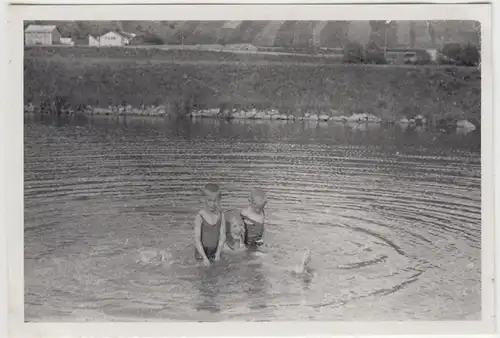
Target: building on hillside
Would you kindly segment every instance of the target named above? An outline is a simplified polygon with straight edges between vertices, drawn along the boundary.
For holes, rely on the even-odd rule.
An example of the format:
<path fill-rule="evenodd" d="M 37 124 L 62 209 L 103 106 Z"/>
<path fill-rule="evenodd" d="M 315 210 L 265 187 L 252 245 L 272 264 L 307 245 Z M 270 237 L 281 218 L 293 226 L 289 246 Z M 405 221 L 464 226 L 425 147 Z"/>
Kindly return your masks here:
<path fill-rule="evenodd" d="M 99 37 L 99 45 L 102 46 L 124 46 L 129 44 L 130 43 L 130 39 L 123 34 L 116 32 L 109 32 Z"/>
<path fill-rule="evenodd" d="M 435 48 L 431 48 L 433 49 L 426 49 L 426 51 L 429 55 L 432 62 L 436 62 L 438 58 L 439 54 L 439 51 Z"/>
<path fill-rule="evenodd" d="M 29 46 L 42 45 L 53 45 L 60 44 L 61 34 L 58 29 L 56 25 L 28 25 L 25 30 L 25 45 Z"/>
<path fill-rule="evenodd" d="M 88 42 L 89 46 L 99 46 L 99 41 L 98 37 L 95 37 L 91 35 L 89 35 L 88 38 Z"/>
<path fill-rule="evenodd" d="M 228 44 L 224 46 L 225 51 L 226 50 L 236 51 L 240 51 L 257 52 L 258 50 L 259 49 L 255 46 L 250 44 Z"/>
<path fill-rule="evenodd" d="M 435 61 L 436 56 L 431 55 L 430 51 L 425 49 L 405 48 L 388 48 L 385 53 L 385 57 L 389 64 L 413 64 L 426 63 L 430 62 Z"/>
<path fill-rule="evenodd" d="M 127 40 L 128 38 L 128 40 L 129 45 L 131 41 L 135 38 L 136 38 L 137 34 L 128 32 L 122 32 L 124 31 L 120 32 L 120 34 L 126 38 Z"/>
<path fill-rule="evenodd" d="M 89 35 L 89 46 L 113 46 L 117 47 L 129 45 L 131 41 L 136 35 L 132 33 L 110 31 L 110 32 L 106 33 L 102 36 L 96 37 Z"/>

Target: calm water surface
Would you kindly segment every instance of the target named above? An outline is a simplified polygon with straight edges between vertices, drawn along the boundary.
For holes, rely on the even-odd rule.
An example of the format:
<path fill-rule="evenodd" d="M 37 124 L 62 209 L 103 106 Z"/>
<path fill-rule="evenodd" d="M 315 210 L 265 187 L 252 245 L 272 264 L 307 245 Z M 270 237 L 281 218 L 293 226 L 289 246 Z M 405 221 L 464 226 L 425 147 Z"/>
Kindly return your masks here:
<path fill-rule="evenodd" d="M 177 123 L 159 118 L 129 118 L 125 121 L 112 118 L 53 119 L 29 116 L 25 120 L 25 321 L 253 320 L 452 320 L 480 318 L 480 245 L 481 241 L 480 164 L 480 136 L 476 131 L 466 135 L 419 130 L 403 130 L 399 127 L 348 126 L 320 123 L 189 121 Z M 246 207 L 249 188 L 256 186 L 265 187 L 269 193 L 266 245 L 261 255 L 227 255 L 213 268 L 200 267 L 194 259 L 193 219 L 201 204 L 199 190 L 206 182 L 218 182 L 224 188 L 223 205 L 225 209 Z M 293 270 L 305 248 L 311 248 L 314 273 L 304 276 L 293 275 Z M 165 249 L 169 258 L 158 266 L 140 261 L 142 252 Z"/>

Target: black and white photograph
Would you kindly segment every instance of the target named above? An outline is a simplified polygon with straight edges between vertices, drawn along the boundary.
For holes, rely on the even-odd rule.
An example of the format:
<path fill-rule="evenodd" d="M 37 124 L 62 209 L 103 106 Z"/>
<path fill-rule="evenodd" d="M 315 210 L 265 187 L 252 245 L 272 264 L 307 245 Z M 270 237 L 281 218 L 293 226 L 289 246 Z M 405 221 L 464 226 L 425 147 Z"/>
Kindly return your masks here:
<path fill-rule="evenodd" d="M 359 20 L 334 16 L 332 20 L 245 20 L 211 20 L 157 20 L 103 18 L 74 20 L 69 16 L 37 17 L 22 18 L 22 46 L 23 154 L 22 287 L 24 323 L 125 322 L 452 322 L 478 322 L 485 320 L 484 297 L 493 299 L 491 290 L 485 294 L 483 279 L 485 226 L 492 235 L 492 217 L 485 214 L 484 172 L 484 130 L 492 126 L 484 118 L 484 59 L 484 21 L 470 19 L 379 18 Z"/>

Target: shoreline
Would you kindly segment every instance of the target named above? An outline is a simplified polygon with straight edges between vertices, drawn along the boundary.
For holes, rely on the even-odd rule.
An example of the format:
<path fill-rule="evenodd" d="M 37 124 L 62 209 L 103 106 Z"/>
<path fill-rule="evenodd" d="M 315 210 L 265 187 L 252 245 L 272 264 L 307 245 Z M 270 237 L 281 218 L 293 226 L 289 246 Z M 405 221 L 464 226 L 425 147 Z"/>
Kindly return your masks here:
<path fill-rule="evenodd" d="M 301 117 L 289 112 L 287 113 L 276 109 L 262 110 L 252 109 L 248 110 L 240 109 L 242 110 L 235 109 L 227 110 L 223 108 L 202 109 L 194 110 L 181 116 L 177 111 L 169 110 L 168 106 L 164 105 L 136 108 L 130 106 L 122 107 L 116 106 L 105 108 L 88 106 L 83 108 L 75 109 L 72 108 L 62 109 L 58 112 L 54 111 L 43 111 L 36 108 L 33 104 L 24 105 L 24 114 L 53 115 L 65 115 L 100 116 L 121 117 L 125 116 L 144 117 L 167 117 L 178 118 L 201 119 L 240 120 L 266 120 L 299 121 L 340 122 L 379 123 L 390 122 L 374 115 L 365 113 L 353 114 L 349 116 L 342 114 L 337 110 L 332 110 L 319 113 L 305 113 Z M 422 116 L 413 119 L 426 123 L 426 118 Z M 412 122 L 410 117 L 407 122 Z"/>
<path fill-rule="evenodd" d="M 475 125 L 467 120 L 445 121 L 445 123 L 433 123 L 427 120 L 426 116 L 420 115 L 412 117 L 404 117 L 397 120 L 393 119 L 384 119 L 374 115 L 363 113 L 356 113 L 349 116 L 342 114 L 337 110 L 326 111 L 320 114 L 312 113 L 306 113 L 302 116 L 298 116 L 281 112 L 277 109 L 263 110 L 258 110 L 254 109 L 248 110 L 226 110 L 219 108 L 196 110 L 181 116 L 176 112 L 169 111 L 167 106 L 161 105 L 141 108 L 123 107 L 114 107 L 102 108 L 89 106 L 78 110 L 69 109 L 56 113 L 47 111 L 43 112 L 37 109 L 32 105 L 25 105 L 23 114 L 57 116 L 82 116 L 89 117 L 93 116 L 110 117 L 145 117 L 179 119 L 185 119 L 195 121 L 203 119 L 219 120 L 258 121 L 270 121 L 326 123 L 331 122 L 338 124 L 376 124 L 380 125 L 395 124 L 411 126 L 431 126 L 443 129 L 461 129 L 469 132 L 481 127 Z"/>
<path fill-rule="evenodd" d="M 50 49 L 30 49 L 24 60 L 24 103 L 27 111 L 39 111 L 54 114 L 169 116 L 176 118 L 200 118 L 278 120 L 297 120 L 384 123 L 407 123 L 440 125 L 447 128 L 465 122 L 479 128 L 481 121 L 481 74 L 476 69 L 445 66 L 411 66 L 334 64 L 297 62 L 297 58 L 241 58 L 232 54 L 226 58 L 217 53 L 190 51 L 175 52 L 135 50 L 130 55 L 115 49 L 89 49 L 85 55 L 68 48 Z"/>

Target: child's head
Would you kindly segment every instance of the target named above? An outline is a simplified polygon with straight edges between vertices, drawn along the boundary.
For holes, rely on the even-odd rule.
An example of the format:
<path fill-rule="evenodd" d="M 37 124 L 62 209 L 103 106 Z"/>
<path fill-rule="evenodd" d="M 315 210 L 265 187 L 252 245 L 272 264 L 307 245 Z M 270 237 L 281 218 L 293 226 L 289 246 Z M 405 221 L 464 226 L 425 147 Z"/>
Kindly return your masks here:
<path fill-rule="evenodd" d="M 239 211 L 229 211 L 226 216 L 226 220 L 229 226 L 229 231 L 231 235 L 234 239 L 238 238 L 242 236 L 244 232 L 244 223 L 241 217 L 241 215 Z"/>
<path fill-rule="evenodd" d="M 267 196 L 265 192 L 262 189 L 258 188 L 253 188 L 251 191 L 249 200 L 251 208 L 255 211 L 260 213 L 261 212 L 262 212 L 265 207 L 267 203 Z"/>
<path fill-rule="evenodd" d="M 221 191 L 220 187 L 216 184 L 206 184 L 203 190 L 203 194 L 205 201 L 206 206 L 208 210 L 214 212 L 219 210 L 220 208 L 221 195 Z"/>

